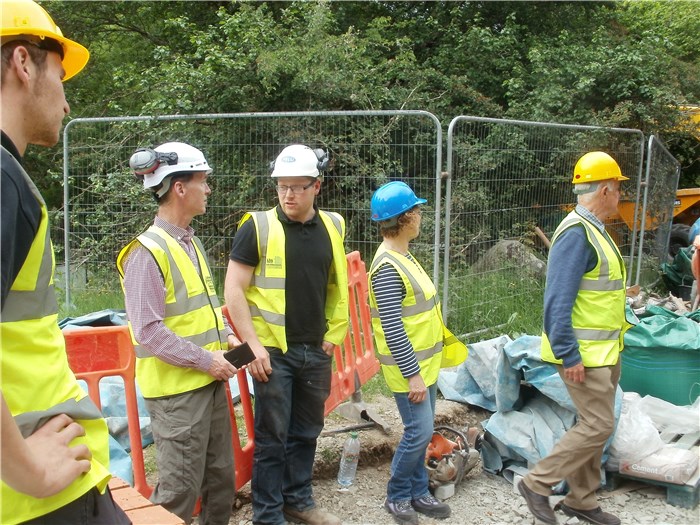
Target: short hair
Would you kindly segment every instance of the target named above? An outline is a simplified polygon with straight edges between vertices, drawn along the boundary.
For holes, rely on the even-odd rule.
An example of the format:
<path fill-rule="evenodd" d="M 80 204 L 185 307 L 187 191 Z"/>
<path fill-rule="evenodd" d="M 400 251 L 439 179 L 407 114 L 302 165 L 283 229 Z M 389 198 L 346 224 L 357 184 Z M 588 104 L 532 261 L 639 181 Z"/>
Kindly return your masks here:
<path fill-rule="evenodd" d="M 167 176 L 163 180 L 158 186 L 151 188 L 153 191 L 152 195 L 157 203 L 162 203 L 166 201 L 170 193 L 170 189 L 176 181 L 181 181 L 184 183 L 191 181 L 196 172 L 186 171 L 188 172 L 177 172 Z M 160 197 L 158 196 L 158 192 L 166 183 L 169 186 L 165 193 Z"/>
<path fill-rule="evenodd" d="M 46 60 L 47 54 L 50 48 L 43 48 L 32 42 L 27 40 L 13 40 L 2 45 L 1 52 L 0 85 L 4 83 L 5 77 L 9 69 L 11 57 L 17 47 L 22 46 L 26 48 L 29 55 L 36 66 L 39 73 L 43 73 L 46 68 Z"/>
<path fill-rule="evenodd" d="M 593 195 L 602 185 L 606 185 L 611 190 L 613 189 L 614 179 L 605 180 L 586 183 L 581 183 L 574 185 L 574 192 L 577 196 L 577 203 L 584 203 L 588 202 L 592 199 Z"/>
<path fill-rule="evenodd" d="M 394 238 L 398 236 L 401 230 L 411 219 L 405 215 L 409 212 L 404 212 L 393 220 L 391 219 L 384 221 L 379 222 L 380 236 L 388 238 Z"/>

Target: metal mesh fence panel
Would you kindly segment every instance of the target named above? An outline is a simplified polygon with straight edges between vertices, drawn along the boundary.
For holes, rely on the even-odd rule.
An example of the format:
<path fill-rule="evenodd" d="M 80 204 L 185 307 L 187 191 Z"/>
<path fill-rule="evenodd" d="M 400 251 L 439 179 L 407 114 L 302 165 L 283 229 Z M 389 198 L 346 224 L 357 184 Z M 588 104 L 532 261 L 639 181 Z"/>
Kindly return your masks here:
<path fill-rule="evenodd" d="M 459 116 L 450 123 L 447 138 L 447 160 L 450 177 L 447 185 L 443 301 L 449 325 L 461 334 L 475 334 L 495 329 L 497 333 L 540 333 L 542 320 L 542 299 L 545 279 L 547 251 L 545 237 L 550 240 L 558 224 L 575 205 L 571 182 L 574 164 L 587 151 L 602 150 L 610 153 L 620 165 L 623 173 L 631 179 L 622 185 L 622 201 L 629 204 L 632 219 L 637 212 L 643 154 L 643 134 L 637 130 L 577 126 Z M 620 248 L 629 270 L 635 249 L 635 233 L 620 216 L 609 218 L 606 227 Z"/>
<path fill-rule="evenodd" d="M 269 173 L 269 164 L 286 145 L 297 143 L 328 150 L 332 159 L 331 169 L 327 172 L 317 202 L 320 208 L 342 213 L 347 223 L 346 250 L 359 250 L 368 265 L 380 240 L 376 227 L 370 222 L 369 204 L 372 193 L 380 185 L 394 179 L 404 180 L 429 202 L 425 209 L 422 234 L 413 248 L 428 272 L 438 269 L 436 241 L 439 234 L 439 205 L 441 150 L 441 126 L 432 114 L 421 111 L 371 111 L 366 112 L 306 112 L 74 119 L 64 130 L 64 174 L 65 190 L 63 231 L 53 231 L 57 251 L 68 269 L 66 300 L 69 304 L 71 292 L 119 289 L 115 262 L 119 249 L 152 223 L 158 205 L 130 173 L 127 160 L 138 147 L 153 147 L 168 141 L 186 142 L 202 150 L 214 171 L 209 180 L 212 190 L 205 215 L 195 218 L 193 226 L 207 250 L 217 287 L 221 291 L 231 243 L 238 222 L 246 211 L 269 209 L 278 202 Z"/>
<path fill-rule="evenodd" d="M 639 256 L 636 261 L 635 282 L 646 285 L 650 285 L 659 278 L 659 269 L 661 264 L 667 261 L 669 252 L 669 244 L 672 226 L 674 204 L 680 173 L 680 164 L 666 148 L 658 137 L 651 135 L 647 143 L 647 155 L 643 196 L 641 210 L 638 215 L 640 236 L 639 247 Z"/>

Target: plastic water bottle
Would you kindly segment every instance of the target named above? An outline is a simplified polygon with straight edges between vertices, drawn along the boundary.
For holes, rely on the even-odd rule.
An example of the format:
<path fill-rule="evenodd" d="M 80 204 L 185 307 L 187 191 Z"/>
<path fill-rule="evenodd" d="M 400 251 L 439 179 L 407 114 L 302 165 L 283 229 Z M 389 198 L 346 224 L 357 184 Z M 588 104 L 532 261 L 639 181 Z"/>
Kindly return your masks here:
<path fill-rule="evenodd" d="M 354 480 L 358 463 L 360 450 L 360 442 L 357 432 L 353 431 L 345 442 L 343 448 L 337 480 L 341 490 L 347 490 Z"/>

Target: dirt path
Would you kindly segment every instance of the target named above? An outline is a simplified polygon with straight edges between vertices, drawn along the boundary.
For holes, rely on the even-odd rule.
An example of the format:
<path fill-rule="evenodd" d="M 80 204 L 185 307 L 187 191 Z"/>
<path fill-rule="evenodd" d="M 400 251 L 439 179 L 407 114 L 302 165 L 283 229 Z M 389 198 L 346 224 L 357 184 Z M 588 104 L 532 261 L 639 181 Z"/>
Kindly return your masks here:
<path fill-rule="evenodd" d="M 323 435 L 319 441 L 315 469 L 314 493 L 318 505 L 336 514 L 347 524 L 389 525 L 394 523 L 392 517 L 382 508 L 391 457 L 403 430 L 393 398 L 377 398 L 368 403 L 394 431 L 388 435 L 377 428 L 360 431 L 361 455 L 356 481 L 348 492 L 338 492 L 335 478 L 345 433 Z M 529 524 L 534 523 L 522 498 L 505 479 L 485 473 L 478 465 L 457 488 L 455 495 L 445 501 L 452 507 L 452 516 L 444 521 L 421 517 L 421 524 L 461 525 L 466 524 Z M 700 507 L 693 510 L 670 506 L 665 501 L 665 494 L 662 489 L 650 485 L 627 482 L 616 491 L 600 493 L 601 505 L 621 518 L 623 525 L 641 524 L 696 525 L 700 522 Z M 436 425 L 447 424 L 461 430 L 477 425 L 489 416 L 488 411 L 438 399 Z M 240 491 L 237 503 L 238 508 L 231 517 L 230 525 L 249 525 L 251 521 L 250 488 L 248 484 Z M 354 424 L 332 413 L 327 419 L 325 432 L 341 429 Z M 573 518 L 566 522 L 564 514 L 558 514 L 560 523 L 580 523 Z"/>

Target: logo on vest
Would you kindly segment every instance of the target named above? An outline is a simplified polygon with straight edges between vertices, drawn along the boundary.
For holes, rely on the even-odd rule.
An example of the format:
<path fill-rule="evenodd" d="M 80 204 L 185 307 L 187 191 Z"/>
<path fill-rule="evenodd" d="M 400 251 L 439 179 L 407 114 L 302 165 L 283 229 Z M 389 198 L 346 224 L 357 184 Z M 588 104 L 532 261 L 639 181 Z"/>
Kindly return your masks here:
<path fill-rule="evenodd" d="M 275 256 L 274 258 L 270 257 L 266 257 L 266 265 L 269 267 L 277 268 L 281 268 L 282 266 L 282 258 L 279 256 Z"/>
<path fill-rule="evenodd" d="M 215 289 L 212 277 L 211 276 L 207 276 L 206 278 L 205 276 L 205 283 L 207 290 L 209 294 L 215 293 Z"/>

